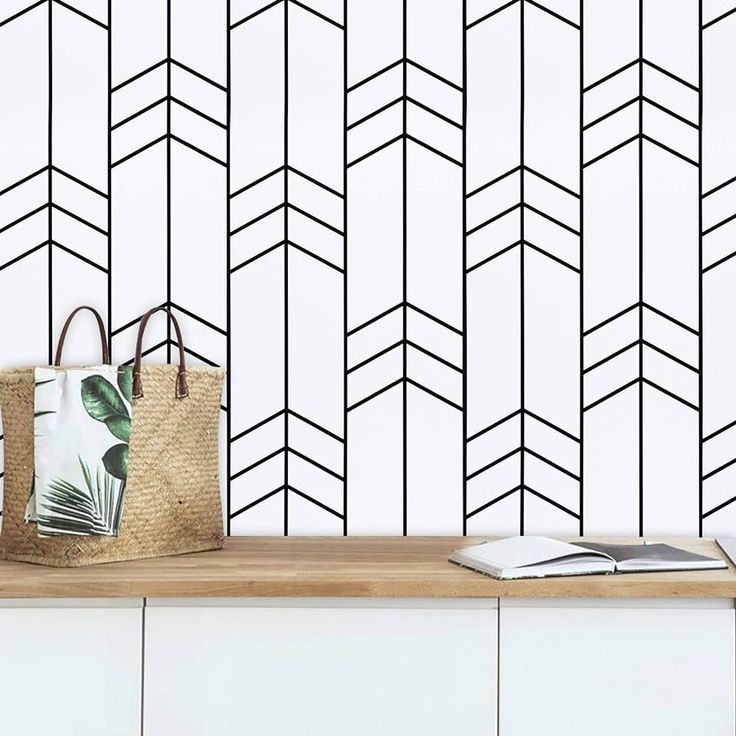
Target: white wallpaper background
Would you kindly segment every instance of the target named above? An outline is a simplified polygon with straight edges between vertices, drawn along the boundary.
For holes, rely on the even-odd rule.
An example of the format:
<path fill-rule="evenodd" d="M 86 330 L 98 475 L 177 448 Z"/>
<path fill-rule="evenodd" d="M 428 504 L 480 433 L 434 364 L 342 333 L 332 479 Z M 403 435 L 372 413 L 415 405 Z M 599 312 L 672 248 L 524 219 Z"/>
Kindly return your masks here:
<path fill-rule="evenodd" d="M 736 0 L 151 0 L 0 0 L 0 365 L 47 362 L 66 313 L 82 302 L 99 307 L 108 322 L 114 362 L 130 361 L 139 318 L 151 305 L 167 304 L 180 316 L 190 359 L 229 367 L 222 414 L 223 495 L 231 534 L 736 534 L 736 111 Z M 93 328 L 79 321 L 64 358 L 68 362 L 96 360 Z M 149 326 L 148 360 L 166 362 L 175 344 L 162 318 Z"/>

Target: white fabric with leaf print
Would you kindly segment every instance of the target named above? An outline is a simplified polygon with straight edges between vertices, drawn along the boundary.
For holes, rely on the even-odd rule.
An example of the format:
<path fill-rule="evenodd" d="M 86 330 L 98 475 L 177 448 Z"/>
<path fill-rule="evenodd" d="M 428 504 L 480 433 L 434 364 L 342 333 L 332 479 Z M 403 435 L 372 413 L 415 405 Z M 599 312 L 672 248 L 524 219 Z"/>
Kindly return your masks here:
<path fill-rule="evenodd" d="M 131 401 L 132 375 L 130 366 L 105 366 L 80 369 L 35 368 L 34 430 L 35 468 L 33 485 L 26 512 L 26 521 L 36 521 L 39 536 L 71 535 L 118 535 L 122 513 L 127 471 L 132 409 Z"/>

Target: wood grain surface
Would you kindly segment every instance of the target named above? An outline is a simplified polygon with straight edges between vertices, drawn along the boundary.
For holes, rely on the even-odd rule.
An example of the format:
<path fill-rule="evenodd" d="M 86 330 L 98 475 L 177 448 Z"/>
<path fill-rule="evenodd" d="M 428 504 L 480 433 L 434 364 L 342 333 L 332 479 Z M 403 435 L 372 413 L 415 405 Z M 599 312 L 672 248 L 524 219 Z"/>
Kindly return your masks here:
<path fill-rule="evenodd" d="M 224 550 L 131 562 L 120 562 L 73 569 L 50 568 L 24 563 L 0 561 L 0 598 L 89 597 L 467 597 L 583 597 L 600 598 L 655 597 L 736 598 L 736 572 L 730 563 L 728 569 L 707 571 L 584 576 L 501 582 L 448 563 L 447 558 L 453 549 L 475 543 L 479 539 L 456 537 L 286 537 L 228 537 Z M 706 555 L 724 557 L 714 541 L 705 539 L 657 539 Z M 595 539 L 621 543 L 641 541 L 629 538 Z"/>

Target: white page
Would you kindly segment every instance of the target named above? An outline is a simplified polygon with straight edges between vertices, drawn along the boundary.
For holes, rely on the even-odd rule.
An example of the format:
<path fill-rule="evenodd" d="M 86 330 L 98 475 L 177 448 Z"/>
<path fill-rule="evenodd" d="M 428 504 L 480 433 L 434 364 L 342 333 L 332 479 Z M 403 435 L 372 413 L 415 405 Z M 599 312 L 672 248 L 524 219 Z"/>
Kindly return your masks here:
<path fill-rule="evenodd" d="M 574 556 L 598 557 L 608 561 L 608 556 L 600 553 L 589 551 L 574 545 L 554 539 L 538 536 L 518 536 L 481 544 L 458 550 L 458 553 L 503 568 L 514 568 L 543 563 L 565 557 Z"/>

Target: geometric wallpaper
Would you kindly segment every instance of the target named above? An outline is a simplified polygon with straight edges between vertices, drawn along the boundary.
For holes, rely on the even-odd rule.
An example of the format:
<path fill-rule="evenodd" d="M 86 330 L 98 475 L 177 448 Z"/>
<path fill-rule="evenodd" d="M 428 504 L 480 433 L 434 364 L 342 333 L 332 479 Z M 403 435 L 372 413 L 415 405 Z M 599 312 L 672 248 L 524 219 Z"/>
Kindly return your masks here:
<path fill-rule="evenodd" d="M 1 0 L 0 19 L 0 367 L 49 361 L 64 317 L 80 302 L 95 305 L 106 317 L 114 362 L 130 361 L 140 316 L 153 305 L 169 305 L 180 319 L 191 363 L 225 365 L 229 370 L 222 408 L 222 486 L 229 534 L 736 534 L 736 0 Z M 146 360 L 165 363 L 178 345 L 162 317 L 146 330 Z M 71 333 L 65 363 L 98 361 L 92 324 L 81 320 Z"/>

